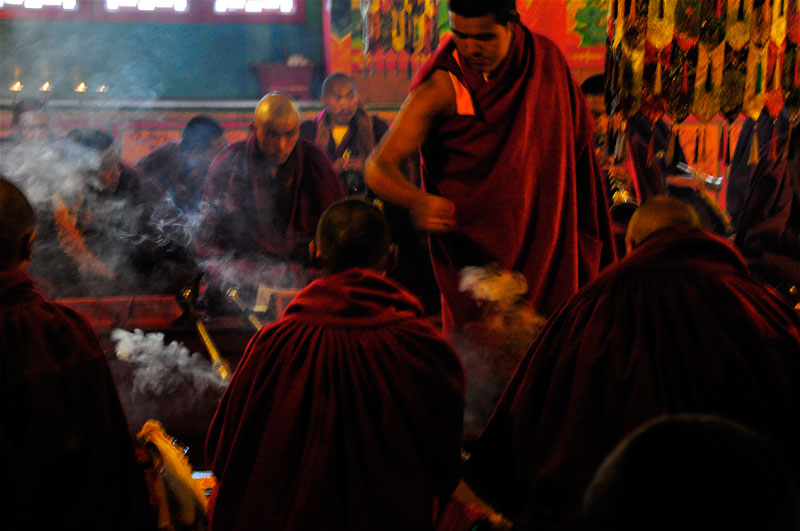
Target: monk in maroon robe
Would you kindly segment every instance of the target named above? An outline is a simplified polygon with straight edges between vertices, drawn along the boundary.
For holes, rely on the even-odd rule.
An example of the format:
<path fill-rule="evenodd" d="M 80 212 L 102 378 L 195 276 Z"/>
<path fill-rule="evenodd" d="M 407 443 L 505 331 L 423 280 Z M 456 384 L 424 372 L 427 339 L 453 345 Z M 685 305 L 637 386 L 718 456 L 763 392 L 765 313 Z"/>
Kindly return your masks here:
<path fill-rule="evenodd" d="M 299 138 L 299 112 L 295 104 L 284 96 L 272 93 L 261 99 L 255 112 L 248 139 L 231 145 L 218 154 L 208 172 L 201 207 L 201 217 L 197 240 L 197 252 L 207 261 L 206 266 L 214 281 L 221 282 L 227 279 L 249 283 L 263 283 L 293 287 L 306 285 L 307 245 L 313 237 L 317 222 L 325 208 L 346 194 L 327 156 L 311 143 Z"/>
<path fill-rule="evenodd" d="M 800 318 L 778 294 L 748 271 L 742 256 L 726 241 L 699 228 L 699 217 L 688 205 L 668 196 L 658 196 L 644 203 L 633 216 L 626 235 L 633 252 L 578 293 L 549 320 L 522 361 L 466 465 L 466 480 L 476 493 L 516 523 L 519 529 L 579 529 L 580 500 L 585 487 L 605 455 L 625 436 L 642 423 L 664 414 L 709 413 L 733 419 L 774 440 L 784 450 L 796 479 L 800 473 Z"/>
<path fill-rule="evenodd" d="M 523 272 L 528 284 L 528 302 L 539 314 L 548 314 L 599 273 L 600 268 L 613 261 L 615 254 L 606 198 L 592 147 L 593 120 L 564 60 L 555 44 L 519 23 L 514 1 L 457 0 L 449 2 L 451 37 L 445 39 L 432 58 L 421 67 L 398 117 L 366 165 L 366 184 L 383 199 L 409 208 L 419 229 L 431 231 L 431 256 L 442 296 L 443 325 L 446 332 L 479 318 L 478 308 L 468 295 L 459 291 L 459 272 L 463 267 L 496 262 L 501 269 Z M 401 163 L 421 145 L 423 191 L 402 178 Z"/>
<path fill-rule="evenodd" d="M 376 206 L 352 198 L 330 206 L 320 221 L 314 252 L 328 274 L 307 286 L 287 308 L 281 320 L 266 326 L 251 340 L 211 423 L 206 446 L 206 459 L 219 480 L 209 502 L 212 530 L 346 530 L 363 529 L 388 530 L 431 529 L 458 480 L 465 379 L 456 354 L 424 318 L 420 302 L 384 274 L 392 255 L 387 222 Z"/>
<path fill-rule="evenodd" d="M 3 529 L 145 530 L 154 528 L 143 478 L 138 467 L 127 425 L 102 348 L 88 320 L 65 306 L 49 302 L 36 290 L 25 269 L 30 259 L 33 239 L 34 215 L 29 203 L 18 189 L 8 181 L 0 178 L 0 412 L 0 449 L 3 465 L 4 494 L 1 501 Z"/>
<path fill-rule="evenodd" d="M 169 142 L 160 146 L 137 162 L 138 169 L 157 183 L 173 203 L 176 210 L 184 214 L 195 213 L 202 196 L 206 175 L 213 159 L 227 144 L 223 127 L 215 120 L 201 114 L 189 120 L 182 130 L 180 142 Z"/>

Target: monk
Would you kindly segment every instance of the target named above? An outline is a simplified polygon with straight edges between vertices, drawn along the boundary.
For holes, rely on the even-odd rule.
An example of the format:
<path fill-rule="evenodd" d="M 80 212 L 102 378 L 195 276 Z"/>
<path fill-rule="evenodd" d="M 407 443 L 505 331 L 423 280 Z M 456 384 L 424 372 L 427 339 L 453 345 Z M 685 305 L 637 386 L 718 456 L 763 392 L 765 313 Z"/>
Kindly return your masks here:
<path fill-rule="evenodd" d="M 462 268 L 496 263 L 500 269 L 522 272 L 528 285 L 527 303 L 540 314 L 549 314 L 615 258 L 606 197 L 592 147 L 592 119 L 564 58 L 554 43 L 533 33 L 520 23 L 514 0 L 454 0 L 448 3 L 452 37 L 446 38 L 430 60 L 421 67 L 396 120 L 366 164 L 366 183 L 379 197 L 410 209 L 418 229 L 431 232 L 430 244 L 434 270 L 442 295 L 443 330 L 447 333 L 479 318 L 479 310 L 468 294 L 459 291 L 459 273 Z M 421 147 L 423 189 L 405 180 L 401 170 L 402 161 Z"/>
<path fill-rule="evenodd" d="M 703 531 L 711 529 L 757 529 L 767 531 L 792 531 L 800 528 L 800 496 L 787 469 L 786 462 L 769 441 L 739 424 L 711 415 L 677 415 L 661 417 L 638 428 L 615 448 L 599 468 L 584 497 L 584 530 L 589 531 L 623 531 L 639 529 L 654 531 Z"/>
<path fill-rule="evenodd" d="M 330 75 L 323 81 L 321 99 L 324 109 L 312 120 L 306 120 L 301 125 L 301 137 L 315 144 L 327 154 L 341 180 L 348 195 L 364 194 L 365 190 L 363 173 L 365 160 L 388 128 L 387 123 L 376 116 L 370 116 L 360 104 L 357 86 L 350 76 L 337 72 Z"/>
<path fill-rule="evenodd" d="M 752 270 L 781 292 L 800 303 L 800 151 L 797 136 L 799 128 L 795 125 L 792 134 L 787 114 L 784 110 L 775 121 L 764 112 L 757 122 L 747 117 L 742 127 L 730 169 L 726 204 L 736 229 L 734 243 L 744 256 Z M 756 142 L 757 161 L 749 158 L 753 142 Z"/>
<path fill-rule="evenodd" d="M 423 317 L 421 304 L 398 284 L 384 276 L 395 254 L 385 218 L 377 207 L 357 199 L 347 199 L 330 206 L 322 216 L 311 251 L 327 274 L 298 293 L 279 321 L 265 326 L 250 342 L 212 421 L 206 444 L 206 460 L 219 480 L 210 500 L 211 529 L 218 530 L 378 529 L 383 530 L 432 529 L 439 512 L 458 482 L 464 391 L 464 375 L 455 353 Z"/>
<path fill-rule="evenodd" d="M 206 261 L 206 267 L 212 282 L 224 288 L 241 283 L 249 285 L 261 282 L 283 287 L 303 287 L 307 282 L 307 244 L 313 237 L 319 217 L 330 204 L 344 196 L 344 191 L 332 166 L 324 153 L 311 143 L 299 138 L 299 110 L 293 101 L 277 92 L 263 96 L 256 107 L 248 139 L 230 145 L 217 155 L 208 173 L 200 209 L 201 217 L 197 238 L 197 251 Z"/>
<path fill-rule="evenodd" d="M 37 253 L 39 258 L 32 266 L 31 273 L 45 288 L 47 294 L 54 297 L 99 296 L 145 293 L 176 292 L 194 276 L 193 264 L 177 245 L 173 245 L 168 228 L 177 223 L 175 212 L 167 205 L 163 192 L 156 183 L 122 161 L 120 147 L 113 137 L 103 130 L 91 128 L 76 128 L 69 131 L 64 139 L 60 164 L 71 169 L 70 176 L 57 186 L 46 207 L 42 209 L 41 238 Z"/>
<path fill-rule="evenodd" d="M 207 116 L 197 115 L 190 119 L 182 129 L 180 142 L 169 142 L 159 147 L 138 161 L 137 168 L 158 183 L 166 194 L 172 201 L 176 209 L 186 215 L 195 214 L 200 201 L 207 172 L 213 159 L 227 144 L 223 128 L 217 121 Z"/>
<path fill-rule="evenodd" d="M 583 491 L 602 460 L 622 438 L 644 422 L 664 414 L 709 413 L 730 418 L 774 440 L 788 458 L 794 478 L 800 477 L 800 318 L 778 294 L 749 272 L 743 258 L 728 242 L 700 228 L 699 216 L 686 204 L 669 196 L 657 196 L 642 204 L 631 219 L 627 234 L 628 256 L 584 288 L 552 316 L 521 361 L 493 415 L 473 449 L 465 474 L 469 485 L 521 529 L 579 529 L 580 502 Z"/>
<path fill-rule="evenodd" d="M 0 177 L 0 411 L 0 448 L 4 465 L 3 479 L 7 486 L 1 502 L 4 529 L 40 529 L 131 530 L 154 529 L 144 482 L 138 467 L 127 425 L 102 348 L 88 321 L 81 315 L 66 307 L 48 301 L 37 291 L 25 270 L 31 259 L 34 236 L 34 211 L 17 186 Z"/>

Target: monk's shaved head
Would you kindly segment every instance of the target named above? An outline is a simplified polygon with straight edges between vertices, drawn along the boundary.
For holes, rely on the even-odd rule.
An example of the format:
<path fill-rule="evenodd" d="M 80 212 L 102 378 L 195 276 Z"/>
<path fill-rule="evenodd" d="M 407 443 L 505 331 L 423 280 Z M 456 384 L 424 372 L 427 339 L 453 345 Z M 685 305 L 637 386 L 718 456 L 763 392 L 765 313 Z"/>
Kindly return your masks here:
<path fill-rule="evenodd" d="M 14 184 L 0 176 L 0 271 L 11 269 L 28 258 L 28 248 L 34 229 L 35 218 L 33 209 L 23 193 Z"/>
<path fill-rule="evenodd" d="M 376 269 L 381 272 L 385 270 L 392 247 L 388 223 L 384 215 L 378 207 L 360 199 L 345 199 L 332 204 L 322 215 L 318 224 L 316 236 L 316 243 L 320 260 L 327 271 L 333 273 L 356 267 Z"/>
<path fill-rule="evenodd" d="M 264 96 L 258 103 L 254 113 L 253 122 L 256 128 L 262 127 L 266 122 L 289 117 L 296 117 L 299 121 L 300 115 L 299 110 L 295 103 L 289 98 L 279 93 L 271 92 Z"/>
<path fill-rule="evenodd" d="M 259 149 L 269 163 L 280 165 L 285 163 L 293 152 L 299 138 L 300 120 L 299 109 L 291 99 L 281 94 L 273 92 L 266 95 L 259 102 L 255 110 L 253 122 L 250 127 L 251 131 L 254 135 Z"/>
<path fill-rule="evenodd" d="M 664 195 L 658 195 L 647 200 L 635 211 L 629 223 L 626 235 L 626 243 L 630 249 L 635 248 L 651 235 L 656 232 L 664 229 L 676 227 L 688 227 L 701 228 L 702 224 L 696 212 L 691 205 L 680 200 Z"/>

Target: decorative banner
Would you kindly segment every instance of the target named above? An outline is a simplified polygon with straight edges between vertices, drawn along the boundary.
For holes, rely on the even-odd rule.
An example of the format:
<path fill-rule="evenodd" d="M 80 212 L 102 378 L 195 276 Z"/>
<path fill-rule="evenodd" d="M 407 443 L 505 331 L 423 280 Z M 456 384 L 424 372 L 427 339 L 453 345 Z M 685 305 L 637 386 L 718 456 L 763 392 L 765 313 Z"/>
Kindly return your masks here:
<path fill-rule="evenodd" d="M 692 112 L 700 121 L 707 123 L 720 112 L 720 92 L 722 84 L 725 46 L 721 44 L 713 50 L 709 51 L 705 44 L 700 44 L 698 48 L 697 70 L 700 74 L 696 79 L 694 87 L 694 98 Z"/>
<path fill-rule="evenodd" d="M 690 112 L 705 123 L 721 111 L 731 123 L 743 112 L 756 121 L 764 108 L 775 118 L 784 106 L 796 117 L 800 112 L 800 59 L 797 54 L 800 35 L 800 0 L 638 0 L 610 0 L 608 30 L 609 42 L 617 42 L 620 25 L 625 29 L 619 45 L 607 57 L 606 72 L 609 77 L 609 108 L 626 116 L 631 116 L 637 99 L 634 93 L 641 91 L 641 110 L 654 122 L 665 112 L 676 122 L 684 121 Z M 632 85 L 634 76 L 625 76 L 623 72 L 637 61 L 632 43 L 639 43 L 646 34 L 646 52 L 644 57 L 643 82 L 640 89 Z"/>

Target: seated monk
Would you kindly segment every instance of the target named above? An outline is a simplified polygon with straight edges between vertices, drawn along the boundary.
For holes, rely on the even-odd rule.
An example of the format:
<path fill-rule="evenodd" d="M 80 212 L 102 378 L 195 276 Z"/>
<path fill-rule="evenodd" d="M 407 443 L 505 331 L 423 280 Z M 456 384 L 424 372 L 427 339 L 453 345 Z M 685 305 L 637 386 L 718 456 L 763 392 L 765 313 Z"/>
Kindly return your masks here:
<path fill-rule="evenodd" d="M 749 272 L 743 258 L 728 242 L 700 228 L 699 218 L 687 204 L 666 195 L 648 199 L 633 215 L 626 234 L 630 254 L 576 294 L 551 317 L 519 365 L 493 415 L 476 444 L 464 471 L 468 485 L 521 529 L 579 529 L 580 502 L 583 491 L 601 461 L 622 438 L 644 422 L 664 414 L 708 413 L 730 418 L 776 441 L 789 460 L 794 478 L 800 478 L 800 316 L 777 293 Z"/>
<path fill-rule="evenodd" d="M 20 190 L 8 181 L 0 177 L 0 410 L 0 445 L 4 466 L 3 478 L 7 488 L 1 503 L 4 529 L 32 529 L 133 530 L 154 529 L 144 481 L 139 469 L 123 411 L 102 348 L 90 324 L 83 316 L 68 308 L 48 301 L 37 291 L 25 270 L 30 261 L 34 234 L 34 211 Z"/>
<path fill-rule="evenodd" d="M 215 119 L 199 115 L 189 120 L 182 130 L 180 142 L 169 142 L 159 147 L 137 162 L 138 169 L 158 183 L 179 211 L 189 216 L 196 212 L 200 201 L 207 172 L 213 159 L 227 144 L 223 128 Z"/>
<path fill-rule="evenodd" d="M 279 321 L 266 326 L 251 340 L 212 421 L 206 444 L 206 460 L 219 480 L 209 502 L 211 529 L 220 530 L 378 529 L 383 530 L 433 529 L 439 512 L 458 482 L 465 377 L 455 353 L 423 316 L 421 304 L 398 284 L 384 276 L 395 253 L 385 218 L 377 207 L 357 199 L 347 199 L 330 206 L 322 216 L 311 249 L 326 273 L 298 294 Z"/>
<path fill-rule="evenodd" d="M 353 79 L 342 73 L 337 72 L 330 75 L 323 81 L 321 101 L 325 108 L 314 119 L 304 121 L 301 125 L 300 134 L 302 138 L 314 143 L 327 154 L 341 180 L 348 195 L 362 194 L 366 191 L 363 174 L 365 161 L 388 128 L 387 123 L 376 116 L 370 116 L 360 104 L 357 87 Z"/>
<path fill-rule="evenodd" d="M 31 272 L 34 277 L 45 285 L 46 292 L 53 297 L 98 296 L 177 291 L 194 276 L 193 267 L 184 251 L 172 241 L 171 229 L 177 222 L 174 211 L 167 205 L 162 191 L 154 182 L 120 160 L 120 149 L 111 136 L 102 130 L 76 127 L 67 134 L 63 144 L 63 165 L 71 170 L 71 176 L 59 185 L 42 217 L 40 224 L 41 240 Z"/>
<path fill-rule="evenodd" d="M 589 531 L 631 531 L 635 530 L 664 531 L 706 531 L 712 529 L 758 529 L 762 531 L 792 531 L 800 529 L 800 497 L 783 458 L 763 437 L 740 425 L 712 415 L 678 415 L 662 417 L 646 424 L 620 443 L 599 468 L 584 497 L 584 530 Z"/>
<path fill-rule="evenodd" d="M 299 138 L 299 110 L 293 101 L 277 93 L 270 93 L 260 100 L 255 110 L 249 136 L 246 140 L 234 143 L 218 154 L 209 170 L 204 189 L 197 239 L 197 253 L 206 260 L 205 266 L 212 284 L 225 289 L 233 285 L 242 289 L 244 298 L 248 295 L 246 288 L 258 283 L 284 287 L 303 287 L 307 282 L 307 242 L 313 238 L 317 222 L 324 209 L 345 195 L 341 184 L 327 156 L 311 143 Z"/>

